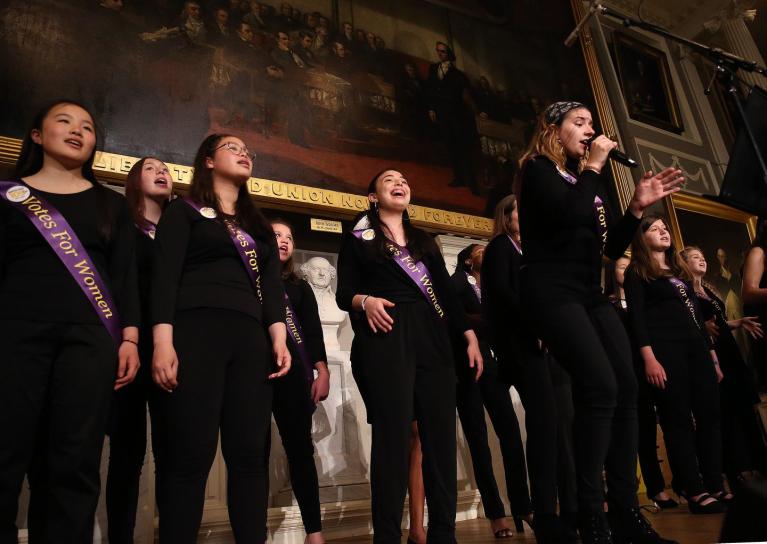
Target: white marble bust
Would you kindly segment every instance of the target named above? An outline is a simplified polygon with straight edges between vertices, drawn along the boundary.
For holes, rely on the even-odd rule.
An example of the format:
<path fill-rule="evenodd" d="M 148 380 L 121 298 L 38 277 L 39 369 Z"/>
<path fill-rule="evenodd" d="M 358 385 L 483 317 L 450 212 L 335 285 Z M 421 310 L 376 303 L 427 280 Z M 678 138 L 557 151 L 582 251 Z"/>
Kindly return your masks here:
<path fill-rule="evenodd" d="M 336 269 L 325 257 L 314 256 L 300 266 L 300 271 L 311 287 L 317 301 L 320 319 L 323 326 L 323 332 L 327 350 L 340 349 L 338 341 L 338 329 L 347 317 L 347 313 L 340 309 L 337 305 L 331 283 L 336 276 Z"/>

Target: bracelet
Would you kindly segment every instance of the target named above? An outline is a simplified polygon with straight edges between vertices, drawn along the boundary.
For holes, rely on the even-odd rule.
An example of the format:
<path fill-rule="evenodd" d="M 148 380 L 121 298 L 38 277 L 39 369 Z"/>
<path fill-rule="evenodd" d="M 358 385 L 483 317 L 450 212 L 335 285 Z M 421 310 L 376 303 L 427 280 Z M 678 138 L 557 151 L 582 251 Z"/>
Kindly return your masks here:
<path fill-rule="evenodd" d="M 371 295 L 365 295 L 362 300 L 361 303 L 361 307 L 362 311 L 365 311 L 365 302 L 369 297 Z"/>
<path fill-rule="evenodd" d="M 138 342 L 130 339 L 125 338 L 121 340 L 124 344 L 124 342 L 128 342 L 133 344 L 137 346 L 138 346 Z"/>

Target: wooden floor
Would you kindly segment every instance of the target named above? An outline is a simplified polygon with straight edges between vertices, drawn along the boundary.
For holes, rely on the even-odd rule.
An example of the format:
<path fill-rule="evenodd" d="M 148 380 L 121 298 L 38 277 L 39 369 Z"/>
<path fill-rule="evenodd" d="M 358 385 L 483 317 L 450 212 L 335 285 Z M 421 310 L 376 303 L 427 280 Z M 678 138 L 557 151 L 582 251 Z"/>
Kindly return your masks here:
<path fill-rule="evenodd" d="M 662 536 L 676 540 L 681 544 L 706 544 L 718 542 L 723 515 L 691 515 L 684 504 L 677 509 L 654 514 L 645 511 L 647 517 Z M 457 541 L 461 544 L 498 544 L 504 540 L 495 539 L 491 533 L 488 521 L 483 518 L 457 523 Z M 372 536 L 332 540 L 328 540 L 328 544 L 335 543 L 350 543 L 359 544 L 372 543 Z M 508 542 L 535 542 L 535 537 L 526 525 L 526 532 L 522 534 L 515 534 L 513 538 L 504 541 Z M 406 534 L 403 534 L 403 543 L 406 539 Z"/>

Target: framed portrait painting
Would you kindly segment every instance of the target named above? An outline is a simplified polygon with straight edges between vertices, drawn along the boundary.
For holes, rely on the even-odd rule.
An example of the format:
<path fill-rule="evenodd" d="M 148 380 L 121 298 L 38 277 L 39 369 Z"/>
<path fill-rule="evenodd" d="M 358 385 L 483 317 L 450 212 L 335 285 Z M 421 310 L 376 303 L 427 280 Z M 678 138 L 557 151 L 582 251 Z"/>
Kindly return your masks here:
<path fill-rule="evenodd" d="M 613 36 L 613 49 L 616 71 L 629 116 L 633 119 L 673 133 L 681 134 L 684 130 L 676 95 L 671 78 L 667 59 L 664 52 L 647 44 L 634 39 L 621 32 L 615 32 Z"/>

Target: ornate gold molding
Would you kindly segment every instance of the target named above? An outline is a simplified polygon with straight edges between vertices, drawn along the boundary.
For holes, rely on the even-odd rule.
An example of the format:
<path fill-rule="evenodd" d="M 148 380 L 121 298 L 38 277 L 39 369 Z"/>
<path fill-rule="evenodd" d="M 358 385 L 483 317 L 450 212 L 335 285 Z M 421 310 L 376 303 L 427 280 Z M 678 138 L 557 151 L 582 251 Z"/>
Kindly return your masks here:
<path fill-rule="evenodd" d="M 292 211 L 325 213 L 334 217 L 350 217 L 367 208 L 368 204 L 366 196 L 278 181 L 256 178 L 251 178 L 248 185 L 250 193 L 258 200 L 271 206 Z M 417 225 L 432 231 L 486 238 L 492 234 L 492 220 L 484 217 L 417 205 L 410 205 L 409 210 L 411 220 Z M 122 183 L 131 167 L 139 158 L 106 152 L 98 152 L 93 165 L 98 178 L 114 182 Z M 21 148 L 21 140 L 0 136 L 0 164 L 15 164 Z M 175 181 L 182 186 L 190 183 L 193 169 L 189 166 L 167 163 L 173 174 Z"/>
<path fill-rule="evenodd" d="M 619 134 L 618 128 L 602 73 L 599 64 L 590 28 L 586 24 L 581 32 L 579 39 L 592 89 L 599 118 L 602 129 L 605 134 L 615 135 Z M 626 209 L 634 192 L 634 181 L 629 168 L 611 160 L 610 162 L 619 203 L 622 211 Z M 576 21 L 580 21 L 588 12 L 582 0 L 571 0 L 571 5 Z"/>
<path fill-rule="evenodd" d="M 684 239 L 676 213 L 677 209 L 698 213 L 717 218 L 745 224 L 750 238 L 752 242 L 756 234 L 758 217 L 720 203 L 695 195 L 679 192 L 666 199 L 665 206 L 675 246 L 680 249 L 684 247 Z"/>

